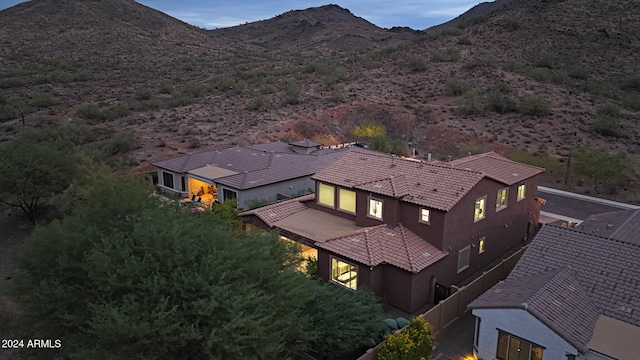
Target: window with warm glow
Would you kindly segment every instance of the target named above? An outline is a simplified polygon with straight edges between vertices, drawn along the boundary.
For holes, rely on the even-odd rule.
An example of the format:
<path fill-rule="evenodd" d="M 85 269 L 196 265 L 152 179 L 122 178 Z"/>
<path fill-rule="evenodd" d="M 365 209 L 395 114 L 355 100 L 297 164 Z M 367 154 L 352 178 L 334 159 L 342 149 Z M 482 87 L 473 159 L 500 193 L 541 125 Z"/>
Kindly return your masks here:
<path fill-rule="evenodd" d="M 428 209 L 420 208 L 420 213 L 419 222 L 427 224 L 431 223 L 430 222 L 430 210 Z"/>
<path fill-rule="evenodd" d="M 524 199 L 525 197 L 525 188 L 526 190 L 525 184 L 526 183 L 522 182 L 518 184 L 517 191 L 517 199 L 518 201 Z"/>
<path fill-rule="evenodd" d="M 339 188 L 339 194 L 338 205 L 339 209 L 345 211 L 353 213 L 357 212 L 356 211 L 356 192 L 341 188 Z"/>
<path fill-rule="evenodd" d="M 357 268 L 356 266 L 342 261 L 332 257 L 332 281 L 333 281 L 346 287 L 355 290 L 357 289 Z"/>
<path fill-rule="evenodd" d="M 486 238 L 483 238 L 479 240 L 478 251 L 479 254 L 483 253 L 485 250 L 485 242 Z"/>
<path fill-rule="evenodd" d="M 370 198 L 369 200 L 369 204 L 368 215 L 375 218 L 382 219 L 382 206 L 383 204 L 381 200 Z"/>
<path fill-rule="evenodd" d="M 470 250 L 470 246 L 467 246 L 459 251 L 458 256 L 457 271 L 458 273 L 468 268 L 469 266 Z"/>
<path fill-rule="evenodd" d="M 498 341 L 498 345 L 496 357 L 501 360 L 520 360 L 524 359 L 529 360 L 542 360 L 543 352 L 543 348 L 540 346 L 510 334 L 500 331 L 499 330 Z"/>
<path fill-rule="evenodd" d="M 318 187 L 318 203 L 326 206 L 335 207 L 335 198 L 334 193 L 335 189 L 334 186 L 328 185 L 321 182 Z"/>
<path fill-rule="evenodd" d="M 496 210 L 500 210 L 507 207 L 507 188 L 506 188 L 499 190 L 497 193 L 496 206 Z"/>
<path fill-rule="evenodd" d="M 475 204 L 474 217 L 474 221 L 477 221 L 482 219 L 485 217 L 486 197 L 483 197 L 483 198 L 476 200 Z"/>

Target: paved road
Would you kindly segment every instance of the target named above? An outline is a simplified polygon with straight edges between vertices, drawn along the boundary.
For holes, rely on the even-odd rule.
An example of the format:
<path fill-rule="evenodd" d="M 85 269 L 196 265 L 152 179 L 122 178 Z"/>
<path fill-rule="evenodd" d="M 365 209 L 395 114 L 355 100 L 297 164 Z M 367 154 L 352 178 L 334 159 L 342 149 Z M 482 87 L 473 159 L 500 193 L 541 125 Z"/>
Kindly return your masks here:
<path fill-rule="evenodd" d="M 541 214 L 561 219 L 575 222 L 579 222 L 594 214 L 623 210 L 640 208 L 639 206 L 621 203 L 612 201 L 559 190 L 545 187 L 538 187 L 538 193 L 535 195 L 548 201 L 541 207 Z"/>

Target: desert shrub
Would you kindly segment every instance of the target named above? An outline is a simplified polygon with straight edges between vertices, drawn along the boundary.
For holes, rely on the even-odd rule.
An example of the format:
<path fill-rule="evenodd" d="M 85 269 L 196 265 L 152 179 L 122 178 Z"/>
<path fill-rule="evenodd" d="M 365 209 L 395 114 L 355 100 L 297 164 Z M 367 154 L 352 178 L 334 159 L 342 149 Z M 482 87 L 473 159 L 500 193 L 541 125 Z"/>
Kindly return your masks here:
<path fill-rule="evenodd" d="M 119 104 L 109 108 L 108 110 L 104 112 L 107 120 L 111 120 L 119 118 L 124 117 L 130 114 L 130 109 L 127 105 Z"/>
<path fill-rule="evenodd" d="M 545 116 L 549 114 L 551 106 L 550 101 L 546 99 L 536 95 L 527 95 L 520 99 L 519 112 L 526 115 L 539 116 Z"/>
<path fill-rule="evenodd" d="M 613 137 L 619 138 L 623 136 L 622 130 L 618 119 L 614 117 L 602 115 L 598 115 L 596 119 L 592 125 L 593 130 L 598 133 L 604 136 Z"/>
<path fill-rule="evenodd" d="M 462 45 L 472 45 L 472 42 L 470 38 L 466 35 L 463 35 L 458 37 L 457 44 Z"/>
<path fill-rule="evenodd" d="M 433 345 L 433 338 L 430 325 L 420 317 L 416 317 L 411 320 L 407 326 L 398 332 L 388 334 L 385 338 L 385 342 L 380 346 L 378 354 L 378 360 L 409 360 L 428 359 L 431 354 Z"/>
<path fill-rule="evenodd" d="M 301 92 L 300 87 L 294 82 L 290 80 L 287 80 L 284 86 L 284 102 L 287 104 L 297 104 L 300 102 L 300 98 Z"/>
<path fill-rule="evenodd" d="M 432 60 L 436 62 L 454 62 L 459 60 L 461 55 L 460 50 L 454 47 L 450 47 L 443 50 L 438 51 L 432 54 Z"/>
<path fill-rule="evenodd" d="M 460 101 L 460 108 L 463 113 L 469 115 L 480 115 L 485 113 L 486 106 L 483 98 L 476 89 L 471 89 L 465 93 Z"/>
<path fill-rule="evenodd" d="M 573 79 L 580 80 L 585 80 L 587 79 L 589 74 L 587 69 L 583 67 L 574 67 L 568 70 L 568 76 Z"/>
<path fill-rule="evenodd" d="M 267 199 L 257 198 L 245 202 L 246 208 L 249 209 L 247 210 L 254 209 L 268 205 L 271 202 Z"/>
<path fill-rule="evenodd" d="M 121 154 L 125 154 L 136 148 L 138 145 L 137 139 L 131 133 L 121 133 L 110 137 L 109 139 L 103 140 L 92 144 L 84 149 L 84 153 L 95 161 L 104 161 L 113 156 Z"/>
<path fill-rule="evenodd" d="M 521 24 L 520 23 L 517 19 L 513 18 L 506 18 L 503 23 L 503 27 L 506 31 L 511 32 L 519 30 L 521 28 Z"/>
<path fill-rule="evenodd" d="M 551 82 L 553 76 L 551 70 L 547 68 L 541 67 L 535 67 L 530 69 L 529 69 L 526 74 L 530 77 L 538 81 L 543 82 Z"/>
<path fill-rule="evenodd" d="M 412 54 L 408 59 L 408 64 L 411 70 L 412 71 L 416 72 L 420 72 L 425 71 L 427 67 L 426 65 L 426 61 L 423 56 L 415 54 Z"/>
<path fill-rule="evenodd" d="M 640 73 L 635 73 L 627 78 L 624 82 L 623 84 L 623 88 L 629 90 L 636 91 L 640 91 Z"/>
<path fill-rule="evenodd" d="M 158 91 L 159 93 L 164 94 L 171 94 L 173 91 L 173 86 L 167 83 L 163 83 L 159 86 Z"/>
<path fill-rule="evenodd" d="M 465 64 L 464 67 L 469 69 L 484 68 L 492 68 L 496 67 L 497 63 L 495 59 L 495 58 L 492 57 L 487 55 L 479 55 L 481 56 L 474 57 L 471 62 Z"/>
<path fill-rule="evenodd" d="M 267 104 L 267 100 L 265 96 L 261 93 L 259 93 L 251 100 L 250 100 L 246 107 L 248 111 L 249 110 L 253 110 L 251 111 L 260 110 L 266 108 Z"/>
<path fill-rule="evenodd" d="M 455 77 L 451 77 L 445 81 L 445 90 L 447 94 L 457 96 L 462 95 L 473 88 L 469 84 L 459 78 Z"/>
<path fill-rule="evenodd" d="M 241 84 L 234 79 L 228 77 L 224 77 L 219 79 L 214 80 L 213 88 L 223 92 L 228 92 L 237 93 L 241 92 L 242 88 Z"/>
<path fill-rule="evenodd" d="M 196 137 L 192 138 L 191 138 L 188 145 L 188 148 L 193 149 L 200 148 L 202 145 L 200 138 Z"/>
<path fill-rule="evenodd" d="M 597 112 L 599 116 L 607 116 L 617 118 L 621 117 L 620 116 L 620 108 L 614 104 L 609 103 L 600 107 Z"/>
<path fill-rule="evenodd" d="M 55 105 L 59 103 L 59 99 L 54 96 L 53 94 L 49 93 L 37 93 L 32 96 L 31 100 L 31 104 L 34 106 L 39 107 L 46 107 Z"/>
<path fill-rule="evenodd" d="M 442 35 L 447 36 L 459 36 L 463 34 L 462 30 L 460 28 L 456 27 L 448 27 L 442 30 Z"/>
<path fill-rule="evenodd" d="M 6 97 L 0 93 L 0 121 L 4 121 L 13 119 L 19 117 L 23 111 L 24 107 L 21 100 L 16 97 Z"/>
<path fill-rule="evenodd" d="M 555 65 L 555 56 L 556 55 L 551 52 L 545 51 L 541 51 L 536 57 L 534 60 L 533 66 L 536 67 L 552 69 Z"/>
<path fill-rule="evenodd" d="M 369 69 L 374 67 L 375 66 L 375 62 L 372 56 L 365 54 L 363 55 L 359 55 L 355 58 L 359 64 L 365 68 Z"/>
<path fill-rule="evenodd" d="M 640 93 L 628 93 L 622 96 L 622 103 L 625 108 L 636 111 L 640 111 Z"/>
<path fill-rule="evenodd" d="M 517 151 L 510 154 L 509 158 L 514 161 L 526 164 L 544 168 L 549 172 L 557 172 L 562 170 L 563 168 L 562 164 L 557 159 L 550 156 L 546 153 L 536 153 L 532 154 L 524 151 Z"/>
<path fill-rule="evenodd" d="M 152 94 L 150 89 L 146 87 L 141 87 L 136 90 L 135 98 L 138 100 L 149 100 L 152 98 Z"/>
<path fill-rule="evenodd" d="M 329 101 L 333 103 L 342 103 L 346 101 L 346 99 L 344 95 L 343 88 L 339 86 L 334 86 L 332 89 L 328 98 Z"/>
<path fill-rule="evenodd" d="M 106 115 L 99 106 L 95 103 L 85 103 L 80 106 L 76 112 L 76 116 L 83 119 L 95 121 L 103 121 L 107 119 Z"/>
<path fill-rule="evenodd" d="M 17 77 L 8 77 L 10 78 L 6 78 L 0 79 L 0 88 L 10 88 L 21 87 L 25 85 L 25 81 L 21 78 Z"/>
<path fill-rule="evenodd" d="M 501 114 L 518 111 L 518 105 L 516 101 L 507 93 L 499 91 L 490 91 L 486 97 L 486 105 L 488 109 Z"/>
<path fill-rule="evenodd" d="M 199 83 L 192 81 L 190 81 L 185 84 L 181 89 L 181 93 L 185 95 L 197 98 L 201 96 L 205 93 L 206 89 L 207 88 L 203 85 Z"/>

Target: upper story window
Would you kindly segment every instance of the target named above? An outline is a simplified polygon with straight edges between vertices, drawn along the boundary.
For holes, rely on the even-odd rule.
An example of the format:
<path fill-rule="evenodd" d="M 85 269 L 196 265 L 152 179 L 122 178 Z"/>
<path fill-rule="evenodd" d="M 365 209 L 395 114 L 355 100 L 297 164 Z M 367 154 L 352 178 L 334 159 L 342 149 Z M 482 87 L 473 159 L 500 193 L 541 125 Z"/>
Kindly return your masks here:
<path fill-rule="evenodd" d="M 338 207 L 341 210 L 348 212 L 355 213 L 356 211 L 356 192 L 342 188 L 339 188 Z"/>
<path fill-rule="evenodd" d="M 419 222 L 427 224 L 430 224 L 430 209 L 420 208 L 420 213 Z"/>
<path fill-rule="evenodd" d="M 478 253 L 480 254 L 484 252 L 485 250 L 486 237 L 485 239 L 484 237 L 479 240 L 478 249 Z"/>
<path fill-rule="evenodd" d="M 476 200 L 475 204 L 474 217 L 474 221 L 478 221 L 485 218 L 486 202 L 486 196 L 484 197 Z"/>
<path fill-rule="evenodd" d="M 335 188 L 334 186 L 325 184 L 321 182 L 318 187 L 318 203 L 327 206 L 331 207 L 335 207 L 335 195 L 334 197 Z"/>
<path fill-rule="evenodd" d="M 369 198 L 368 212 L 368 216 L 373 217 L 378 219 L 382 219 L 382 212 L 383 202 L 380 200 L 372 198 Z"/>
<path fill-rule="evenodd" d="M 458 254 L 457 271 L 459 273 L 469 267 L 470 250 L 470 246 L 466 246 L 466 247 L 460 250 Z"/>
<path fill-rule="evenodd" d="M 174 183 L 173 174 L 166 172 L 163 171 L 163 184 L 164 186 L 169 188 L 174 189 Z"/>
<path fill-rule="evenodd" d="M 524 199 L 526 194 L 526 187 L 525 182 L 522 182 L 518 184 L 517 191 L 517 199 L 518 201 Z"/>
<path fill-rule="evenodd" d="M 503 209 L 507 207 L 507 197 L 508 191 L 507 193 L 507 188 L 503 188 L 505 189 L 502 189 L 497 192 L 496 207 L 496 211 Z"/>

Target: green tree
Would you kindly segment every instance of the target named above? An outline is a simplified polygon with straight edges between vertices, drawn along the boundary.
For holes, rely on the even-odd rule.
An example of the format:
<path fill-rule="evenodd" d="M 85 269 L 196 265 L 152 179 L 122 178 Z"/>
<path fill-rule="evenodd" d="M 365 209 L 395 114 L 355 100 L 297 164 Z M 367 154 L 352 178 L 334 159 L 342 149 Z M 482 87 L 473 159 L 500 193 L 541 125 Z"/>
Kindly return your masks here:
<path fill-rule="evenodd" d="M 29 131 L 0 146 L 0 152 L 2 156 L 0 160 L 0 201 L 10 206 L 20 208 L 28 219 L 35 223 L 44 201 L 62 192 L 69 187 L 74 177 L 75 167 L 75 162 L 72 150 L 68 146 L 73 141 L 60 137 L 54 131 L 44 130 L 38 131 Z"/>
<path fill-rule="evenodd" d="M 64 345 L 57 353 L 47 352 L 48 357 L 107 359 L 292 359 L 316 346 L 322 350 L 324 335 L 346 338 L 349 333 L 356 339 L 342 346 L 347 347 L 372 336 L 363 314 L 378 319 L 375 298 L 370 295 L 359 316 L 346 308 L 363 303 L 363 294 L 349 292 L 337 293 L 338 287 L 328 290 L 297 270 L 301 260 L 295 246 L 279 241 L 276 234 L 261 232 L 236 232 L 228 219 L 219 217 L 219 213 L 231 211 L 228 206 L 196 215 L 170 204 L 161 205 L 150 194 L 147 181 L 135 178 L 117 179 L 99 178 L 85 188 L 70 215 L 46 227 L 38 228 L 20 259 L 23 278 L 17 282 L 16 294 L 21 298 L 21 327 L 14 337 L 37 333 L 42 338 L 62 339 Z M 318 310 L 314 302 L 330 303 L 332 296 L 339 305 Z M 341 316 L 344 323 L 332 323 Z"/>
<path fill-rule="evenodd" d="M 630 161 L 624 153 L 616 153 L 612 154 L 603 148 L 589 146 L 585 146 L 577 149 L 574 153 L 574 170 L 579 174 L 587 176 L 592 178 L 594 182 L 594 190 L 599 194 L 598 181 L 612 181 L 624 178 L 628 173 L 631 168 Z"/>

